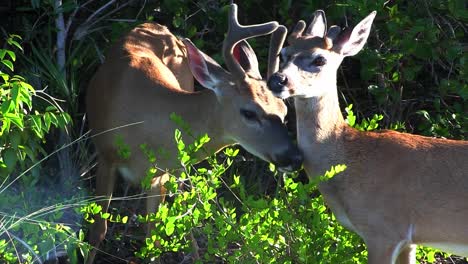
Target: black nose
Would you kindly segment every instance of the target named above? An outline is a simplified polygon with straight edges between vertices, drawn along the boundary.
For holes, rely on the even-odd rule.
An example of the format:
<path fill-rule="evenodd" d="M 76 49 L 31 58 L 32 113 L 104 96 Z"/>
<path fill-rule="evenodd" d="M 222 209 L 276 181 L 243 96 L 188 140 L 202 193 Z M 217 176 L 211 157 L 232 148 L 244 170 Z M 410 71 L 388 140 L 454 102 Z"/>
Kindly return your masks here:
<path fill-rule="evenodd" d="M 280 93 L 284 90 L 286 85 L 288 81 L 287 76 L 284 74 L 279 72 L 275 72 L 269 79 L 268 82 L 268 86 L 270 90 L 274 93 Z"/>
<path fill-rule="evenodd" d="M 275 162 L 278 167 L 279 170 L 288 172 L 295 171 L 301 168 L 303 161 L 303 155 L 296 149 L 292 151 L 291 151 L 285 155 L 276 158 Z"/>

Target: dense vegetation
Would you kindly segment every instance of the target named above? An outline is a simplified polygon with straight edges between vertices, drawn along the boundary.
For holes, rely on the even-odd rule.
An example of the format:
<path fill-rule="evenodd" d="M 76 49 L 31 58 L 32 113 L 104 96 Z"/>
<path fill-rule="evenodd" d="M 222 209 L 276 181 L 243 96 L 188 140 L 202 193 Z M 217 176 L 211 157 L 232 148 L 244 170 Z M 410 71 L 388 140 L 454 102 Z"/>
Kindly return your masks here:
<path fill-rule="evenodd" d="M 0 124 L 0 263 L 41 263 L 48 259 L 64 256 L 72 263 L 80 263 L 89 249 L 85 237 L 91 215 L 101 211 L 92 200 L 95 158 L 93 146 L 86 137 L 87 130 L 84 109 L 85 88 L 93 73 L 105 57 L 106 51 L 113 41 L 137 24 L 149 20 L 165 24 L 179 35 L 191 38 L 198 47 L 222 63 L 220 52 L 226 27 L 227 0 L 186 1 L 182 0 L 105 0 L 12 0 L 0 2 Z M 184 145 L 181 130 L 176 136 L 185 170 L 170 182 L 168 189 L 177 194 L 179 182 L 190 178 L 191 187 L 182 195 L 177 195 L 155 215 L 143 216 L 143 204 L 127 202 L 138 197 L 139 190 L 130 190 L 126 199 L 113 203 L 114 209 L 106 216 L 114 222 L 102 250 L 117 258 L 102 254 L 99 259 L 113 263 L 134 258 L 148 260 L 162 254 L 162 261 L 180 261 L 191 256 L 191 236 L 197 240 L 202 262 L 264 263 L 363 263 L 367 254 L 359 238 L 343 229 L 326 208 L 313 183 L 308 182 L 302 172 L 285 176 L 244 151 L 229 149 L 195 169 L 189 157 L 196 148 Z M 468 14 L 465 1 L 458 0 L 374 1 L 312 1 L 298 0 L 258 1 L 239 1 L 240 21 L 245 24 L 276 20 L 290 28 L 300 19 L 309 21 L 314 10 L 325 9 L 329 23 L 351 26 L 375 9 L 378 13 L 366 48 L 356 56 L 345 60 L 339 72 L 339 85 L 343 112 L 360 129 L 388 128 L 423 135 L 467 140 L 468 134 L 468 63 L 467 46 Z M 262 63 L 266 59 L 268 38 L 260 38 L 250 41 Z M 145 242 L 142 238 L 141 223 L 149 220 L 160 222 L 152 237 Z M 422 263 L 433 263 L 442 256 L 429 249 L 417 253 Z M 336 166 L 323 180 L 343 170 L 345 166 Z M 116 196 L 122 197 L 127 190 L 116 190 Z M 461 259 L 453 258 L 453 263 L 468 263 Z M 200 143 L 210 140 L 208 134 Z M 156 240 L 162 247 L 154 247 Z"/>

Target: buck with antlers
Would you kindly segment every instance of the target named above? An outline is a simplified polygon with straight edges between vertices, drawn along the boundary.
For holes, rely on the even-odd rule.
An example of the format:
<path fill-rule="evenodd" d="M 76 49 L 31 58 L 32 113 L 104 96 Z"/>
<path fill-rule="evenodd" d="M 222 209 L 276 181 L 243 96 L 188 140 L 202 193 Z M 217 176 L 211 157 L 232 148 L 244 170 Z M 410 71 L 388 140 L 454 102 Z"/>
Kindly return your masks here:
<path fill-rule="evenodd" d="M 352 30 L 343 31 L 337 26 L 332 26 L 327 32 L 324 11 L 317 11 L 313 21 L 307 29 L 303 20 L 299 22 L 288 39 L 289 45 L 280 51 L 284 60 L 280 70 L 271 76 L 268 82 L 269 88 L 280 98 L 293 97 L 297 115 L 297 133 L 298 143 L 304 155 L 304 167 L 309 177 L 321 175 L 334 164 L 346 164 L 347 168 L 344 172 L 319 185 L 319 190 L 341 224 L 360 235 L 366 243 L 368 251 L 368 262 L 372 264 L 393 263 L 415 263 L 415 243 L 434 247 L 464 256 L 468 256 L 468 142 L 432 138 L 390 131 L 360 132 L 348 126 L 343 119 L 339 106 L 336 79 L 336 72 L 344 57 L 357 54 L 366 42 L 376 13 L 372 12 Z M 278 54 L 286 34 L 276 39 L 270 48 L 275 49 L 271 54 Z"/>
<path fill-rule="evenodd" d="M 96 176 L 96 195 L 106 198 L 101 203 L 104 212 L 107 211 L 118 173 L 133 184 L 139 183 L 151 165 L 138 146 L 143 143 L 155 151 L 164 150 L 164 155 L 156 158 L 158 172 L 153 180 L 151 189 L 148 193 L 147 213 L 155 212 L 167 177 L 166 170 L 179 168 L 181 163 L 177 161 L 177 150 L 173 136 L 177 125 L 169 119 L 172 112 L 179 115 L 190 127 L 193 134 L 200 135 L 207 133 L 211 139 L 205 146 L 206 150 L 197 158 L 201 160 L 227 146 L 238 143 L 251 153 L 286 170 L 297 169 L 302 163 L 302 157 L 297 148 L 289 138 L 287 129 L 283 123 L 287 110 L 282 100 L 273 96 L 259 72 L 256 55 L 245 40 L 253 37 L 270 34 L 279 27 L 276 22 L 241 27 L 237 20 L 237 6 L 232 3 L 229 15 L 229 27 L 222 51 L 229 73 L 208 56 L 200 51 L 187 39 L 181 41 L 165 27 L 157 24 L 147 23 L 136 27 L 111 49 L 104 64 L 100 68 L 89 85 L 87 97 L 87 109 L 90 127 L 95 135 L 93 139 L 98 152 L 98 168 Z M 96 249 L 104 237 L 107 229 L 105 220 L 98 217 L 90 232 L 90 242 Z M 119 157 L 116 142 L 119 136 L 132 152 L 129 158 Z M 208 90 L 195 92 L 193 77 Z M 95 249 L 88 258 L 88 263 L 93 263 Z M 121 127 L 141 121 L 143 122 L 131 126 Z"/>

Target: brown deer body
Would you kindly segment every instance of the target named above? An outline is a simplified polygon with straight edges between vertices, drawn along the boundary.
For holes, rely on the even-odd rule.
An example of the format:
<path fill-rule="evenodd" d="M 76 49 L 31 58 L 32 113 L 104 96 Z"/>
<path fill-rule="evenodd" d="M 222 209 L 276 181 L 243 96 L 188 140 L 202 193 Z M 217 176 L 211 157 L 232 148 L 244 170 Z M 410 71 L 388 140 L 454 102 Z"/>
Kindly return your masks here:
<path fill-rule="evenodd" d="M 163 185 L 167 178 L 166 170 L 181 168 L 177 158 L 177 149 L 174 138 L 174 130 L 179 127 L 169 117 L 173 113 L 181 117 L 189 126 L 195 137 L 207 133 L 211 140 L 205 145 L 206 151 L 196 158 L 201 160 L 229 145 L 239 143 L 250 152 L 287 170 L 299 167 L 302 162 L 301 154 L 288 136 L 287 129 L 283 123 L 287 110 L 283 102 L 272 95 L 259 73 L 255 53 L 244 40 L 251 37 L 269 34 L 278 28 L 277 22 L 241 27 L 237 21 L 237 7 L 232 4 L 230 14 L 230 28 L 223 47 L 224 58 L 230 72 L 226 71 L 212 59 L 200 51 L 188 40 L 179 40 L 166 27 L 156 24 L 146 23 L 135 28 L 111 49 L 104 64 L 100 68 L 89 85 L 87 97 L 87 109 L 90 127 L 95 135 L 93 139 L 98 153 L 98 168 L 96 176 L 96 195 L 106 197 L 101 203 L 104 212 L 107 211 L 117 175 L 121 175 L 129 182 L 138 184 L 152 165 L 140 149 L 140 144 L 145 144 L 156 153 L 156 164 L 158 171 L 148 192 L 147 213 L 154 213 L 164 192 Z M 90 232 L 90 244 L 97 248 L 106 234 L 106 221 L 98 217 Z M 130 152 L 129 158 L 119 155 L 119 139 Z M 194 77 L 208 90 L 194 92 Z M 88 264 L 94 261 L 95 249 L 88 259 Z M 192 139 L 185 136 L 186 144 L 191 143 Z"/>
<path fill-rule="evenodd" d="M 316 11 L 314 20 L 304 33 L 305 23 L 300 21 L 289 38 L 289 46 L 280 51 L 285 60 L 280 70 L 269 79 L 269 87 L 279 98 L 293 97 L 297 115 L 297 134 L 298 144 L 304 155 L 304 167 L 310 178 L 321 175 L 333 165 L 346 164 L 346 170 L 328 181 L 319 184 L 319 190 L 340 223 L 362 237 L 368 248 L 368 264 L 415 263 L 415 244 L 431 246 L 464 256 L 468 256 L 468 142 L 432 138 L 391 131 L 365 132 L 358 131 L 346 125 L 339 106 L 336 82 L 336 72 L 344 57 L 357 54 L 366 42 L 376 12 L 371 13 L 351 31 L 342 31 L 335 25 L 326 32 L 326 23 L 323 11 Z"/>

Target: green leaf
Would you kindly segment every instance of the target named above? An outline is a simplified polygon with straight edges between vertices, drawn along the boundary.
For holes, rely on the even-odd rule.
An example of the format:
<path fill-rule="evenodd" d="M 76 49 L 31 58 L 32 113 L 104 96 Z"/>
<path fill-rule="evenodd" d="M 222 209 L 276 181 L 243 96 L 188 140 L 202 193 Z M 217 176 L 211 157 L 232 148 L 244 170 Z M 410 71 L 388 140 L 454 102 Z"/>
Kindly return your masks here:
<path fill-rule="evenodd" d="M 233 178 L 235 187 L 236 185 L 237 187 L 240 183 L 240 176 L 238 176 L 234 175 Z"/>
<path fill-rule="evenodd" d="M 70 117 L 67 113 L 63 112 L 64 113 L 60 113 L 57 118 L 57 127 L 62 128 L 64 128 L 67 124 L 71 122 L 71 118 Z"/>
<path fill-rule="evenodd" d="M 0 72 L 0 76 L 3 80 L 6 84 L 9 80 L 10 78 L 10 76 L 8 74 Z"/>
<path fill-rule="evenodd" d="M 186 154 L 181 157 L 181 164 L 185 166 L 186 164 L 187 166 L 191 158 L 190 157 L 190 156 L 185 153 L 183 154 Z"/>
<path fill-rule="evenodd" d="M 109 219 L 111 215 L 109 214 L 111 213 L 102 213 L 101 216 L 101 218 L 105 219 Z"/>
<path fill-rule="evenodd" d="M 16 47 L 22 51 L 23 51 L 23 49 L 19 43 L 12 38 L 8 38 L 7 41 L 8 44 L 11 45 L 15 46 Z M 18 35 L 13 35 L 16 36 Z"/>
<path fill-rule="evenodd" d="M 352 110 L 353 105 L 351 104 L 345 108 L 346 114 L 347 112 L 346 122 L 347 122 L 349 126 L 354 127 L 356 123 L 356 118 Z"/>
<path fill-rule="evenodd" d="M 56 127 L 57 127 L 59 122 L 56 115 L 54 113 L 50 112 L 47 113 L 49 114 L 51 123 Z"/>
<path fill-rule="evenodd" d="M 10 57 L 12 61 L 16 61 L 16 55 L 13 51 L 7 50 L 6 51 L 6 52 Z"/>
<path fill-rule="evenodd" d="M 46 112 L 54 112 L 58 110 L 55 105 L 48 105 L 45 109 Z"/>
<path fill-rule="evenodd" d="M 6 113 L 5 112 L 4 117 L 7 118 L 19 128 L 22 129 L 24 128 L 24 122 L 23 124 L 22 114 Z"/>
<path fill-rule="evenodd" d="M 392 77 L 393 78 L 391 78 L 393 82 L 398 82 L 400 80 L 400 76 L 398 72 L 393 72 Z"/>
<path fill-rule="evenodd" d="M 423 116 L 426 120 L 430 121 L 431 119 L 430 114 L 425 110 L 418 110 L 420 111 L 416 111 L 416 114 Z"/>
<path fill-rule="evenodd" d="M 9 60 L 1 60 L 0 62 L 7 67 L 12 71 L 14 71 L 14 67 L 12 62 Z"/>
<path fill-rule="evenodd" d="M 95 215 L 95 214 L 99 214 L 102 210 L 102 206 L 95 204 L 97 203 L 93 203 L 89 205 L 90 210 L 91 208 L 91 213 Z"/>
<path fill-rule="evenodd" d="M 20 82 L 21 86 L 24 88 L 25 88 L 34 94 L 35 93 L 35 89 L 29 84 L 27 82 L 21 81 Z"/>
<path fill-rule="evenodd" d="M 51 113 L 47 112 L 43 115 L 43 119 L 45 126 L 46 131 L 50 130 L 51 122 L 52 124 L 51 117 Z"/>
<path fill-rule="evenodd" d="M 18 160 L 18 157 L 15 150 L 10 148 L 6 150 L 3 155 L 3 160 L 7 167 L 8 171 L 13 171 Z"/>
<path fill-rule="evenodd" d="M 21 143 L 21 133 L 20 133 L 17 131 L 12 131 L 9 136 L 11 137 L 9 138 L 12 146 L 14 148 L 18 148 L 18 147 Z"/>
<path fill-rule="evenodd" d="M 34 161 L 36 158 L 33 149 L 25 145 L 26 146 L 22 146 L 22 148 L 24 152 L 29 158 L 29 159 Z"/>
<path fill-rule="evenodd" d="M 17 84 L 13 83 L 11 91 L 11 100 L 13 101 L 15 108 L 19 108 L 18 107 L 20 103 L 19 96 L 20 92 L 20 88 Z"/>
<path fill-rule="evenodd" d="M 167 236 L 171 236 L 174 232 L 175 228 L 175 224 L 174 223 L 176 219 L 175 217 L 170 217 L 167 219 L 168 221 L 165 226 L 165 232 Z"/>
<path fill-rule="evenodd" d="M 176 16 L 173 20 L 173 23 L 174 27 L 179 28 L 182 24 L 184 22 L 182 18 L 180 16 Z"/>
<path fill-rule="evenodd" d="M 12 122 L 8 119 L 3 119 L 2 122 L 2 124 L 0 136 L 4 134 L 6 132 L 4 131 L 9 131 L 11 123 Z"/>
<path fill-rule="evenodd" d="M 271 163 L 269 163 L 269 169 L 271 172 L 275 172 L 276 171 L 276 167 L 275 164 Z"/>
<path fill-rule="evenodd" d="M 42 127 L 42 121 L 41 116 L 36 115 L 32 115 L 30 116 L 33 122 L 32 128 L 33 130 L 39 138 L 43 138 Z"/>
<path fill-rule="evenodd" d="M 14 112 L 15 110 L 15 106 L 12 100 L 6 100 L 2 103 L 1 108 L 1 112 L 4 116 L 5 115 L 8 113 Z"/>

